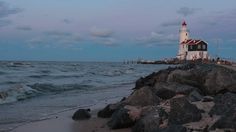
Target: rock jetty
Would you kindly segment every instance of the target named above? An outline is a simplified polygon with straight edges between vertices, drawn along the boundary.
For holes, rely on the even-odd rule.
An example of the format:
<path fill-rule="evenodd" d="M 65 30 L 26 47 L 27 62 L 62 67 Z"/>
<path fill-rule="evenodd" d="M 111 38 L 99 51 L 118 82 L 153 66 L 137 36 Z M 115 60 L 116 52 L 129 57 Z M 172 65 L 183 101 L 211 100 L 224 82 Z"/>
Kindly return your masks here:
<path fill-rule="evenodd" d="M 131 127 L 133 132 L 178 132 L 197 131 L 201 132 L 214 131 L 230 131 L 234 132 L 236 129 L 236 71 L 227 68 L 212 64 L 188 64 L 178 67 L 165 69 L 158 72 L 155 72 L 145 77 L 140 78 L 136 83 L 134 90 L 131 95 L 114 104 L 110 104 L 98 112 L 97 116 L 101 118 L 110 118 L 107 124 L 111 129 L 117 129 Z"/>

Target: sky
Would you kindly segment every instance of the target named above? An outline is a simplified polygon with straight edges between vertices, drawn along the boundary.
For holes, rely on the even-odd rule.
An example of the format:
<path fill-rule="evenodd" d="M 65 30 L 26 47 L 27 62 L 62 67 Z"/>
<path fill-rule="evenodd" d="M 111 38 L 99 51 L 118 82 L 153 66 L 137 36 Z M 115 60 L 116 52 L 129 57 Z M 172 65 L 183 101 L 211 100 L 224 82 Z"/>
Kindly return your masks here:
<path fill-rule="evenodd" d="M 221 0 L 37 0 L 0 0 L 0 60 L 27 60 L 50 61 L 112 61 L 135 60 L 139 58 L 150 60 L 154 60 L 175 57 L 178 51 L 179 30 L 182 21 L 186 19 L 191 38 L 205 40 L 209 45 L 209 52 L 212 57 L 220 56 L 229 59 L 236 60 L 236 0 L 230 0 L 225 1 Z"/>

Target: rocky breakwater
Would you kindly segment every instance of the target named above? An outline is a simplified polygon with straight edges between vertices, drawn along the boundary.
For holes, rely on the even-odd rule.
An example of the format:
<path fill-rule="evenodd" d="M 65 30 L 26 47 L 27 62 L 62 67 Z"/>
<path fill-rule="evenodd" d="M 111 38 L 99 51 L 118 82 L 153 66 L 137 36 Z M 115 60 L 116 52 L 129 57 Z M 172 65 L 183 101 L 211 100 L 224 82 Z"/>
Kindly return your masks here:
<path fill-rule="evenodd" d="M 213 131 L 217 130 L 222 131 L 236 131 L 236 71 L 231 70 L 217 65 L 201 64 L 188 64 L 178 67 L 165 69 L 147 76 L 138 80 L 137 81 L 133 93 L 128 97 L 115 104 L 110 104 L 98 112 L 98 117 L 103 118 L 110 118 L 107 124 L 111 129 L 117 129 L 131 127 L 133 132 L 167 132 L 204 131 Z"/>

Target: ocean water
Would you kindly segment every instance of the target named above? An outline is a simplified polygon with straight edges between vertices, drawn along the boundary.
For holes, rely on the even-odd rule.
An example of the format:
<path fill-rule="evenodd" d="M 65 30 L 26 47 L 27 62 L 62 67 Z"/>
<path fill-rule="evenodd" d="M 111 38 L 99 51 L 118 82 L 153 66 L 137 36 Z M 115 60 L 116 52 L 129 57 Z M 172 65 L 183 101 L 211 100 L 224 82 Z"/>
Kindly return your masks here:
<path fill-rule="evenodd" d="M 135 85 L 135 81 L 141 77 L 168 67 L 168 65 L 142 65 L 134 64 L 91 62 L 16 62 L 2 61 L 0 64 L 0 131 L 8 130 L 18 126 L 24 123 L 46 119 L 55 114 L 63 111 L 76 108 L 91 107 L 102 102 L 105 102 L 109 100 L 119 100 L 123 97 L 129 95 L 132 91 L 132 89 Z"/>

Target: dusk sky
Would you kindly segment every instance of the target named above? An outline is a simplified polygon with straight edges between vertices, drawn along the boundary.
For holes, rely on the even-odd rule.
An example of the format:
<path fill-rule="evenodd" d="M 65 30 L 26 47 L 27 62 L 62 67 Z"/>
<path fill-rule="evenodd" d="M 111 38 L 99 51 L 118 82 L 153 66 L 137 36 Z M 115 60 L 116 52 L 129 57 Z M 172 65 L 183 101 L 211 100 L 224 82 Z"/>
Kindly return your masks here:
<path fill-rule="evenodd" d="M 72 61 L 121 61 L 141 58 L 150 60 L 168 58 L 176 56 L 178 49 L 179 29 L 182 21 L 186 19 L 190 33 L 190 37 L 192 38 L 205 40 L 209 45 L 209 52 L 212 57 L 219 55 L 223 57 L 236 60 L 236 0 L 0 0 L 0 60 L 43 60 L 47 61 L 51 60 Z"/>

